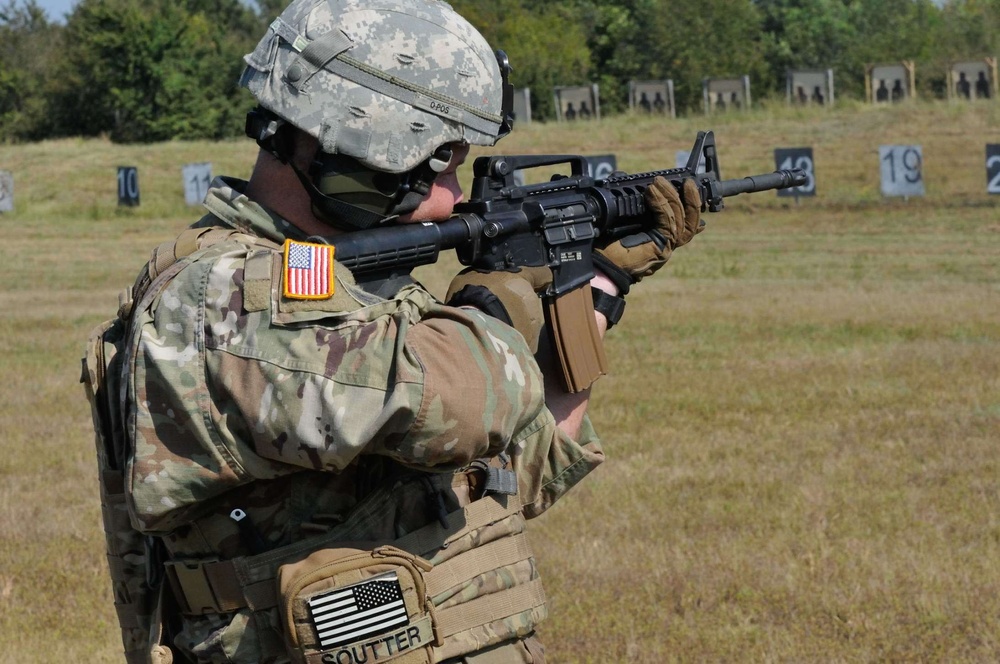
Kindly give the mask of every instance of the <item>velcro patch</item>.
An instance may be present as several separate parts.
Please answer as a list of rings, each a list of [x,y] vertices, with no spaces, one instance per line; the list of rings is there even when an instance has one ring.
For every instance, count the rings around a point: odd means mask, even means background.
[[[283,292],[285,297],[290,299],[307,300],[329,299],[334,293],[334,247],[330,245],[309,243],[286,240],[284,247]]]
[[[364,582],[315,596],[307,601],[321,648],[328,649],[370,638],[407,625],[409,620],[397,574],[392,572]]]

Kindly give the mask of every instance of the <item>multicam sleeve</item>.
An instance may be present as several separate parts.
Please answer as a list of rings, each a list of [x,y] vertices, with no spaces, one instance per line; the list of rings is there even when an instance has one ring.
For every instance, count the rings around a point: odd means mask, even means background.
[[[278,294],[269,309],[247,313],[236,289],[225,290],[225,283],[240,283],[240,274],[226,274],[224,257],[209,274],[206,313],[206,372],[216,413],[211,415],[226,445],[251,465],[260,459],[311,469],[341,471],[362,454],[381,454],[404,464],[419,467],[457,467],[499,452],[545,408],[542,376],[522,337],[515,330],[483,314],[443,306],[421,289],[409,288],[389,301],[381,301],[349,311],[322,311],[323,303],[283,307]],[[219,296],[213,295],[213,282],[219,283]]]
[[[534,518],[546,510],[595,468],[604,460],[603,448],[588,416],[584,416],[578,440],[572,439],[558,427],[552,414],[546,409],[539,416],[533,424],[525,429],[512,448],[513,465],[518,477],[519,489],[526,518]]]
[[[522,336],[512,328],[478,311],[434,304],[418,323],[401,329],[409,359],[422,375],[422,391],[412,424],[403,438],[383,438],[375,441],[368,451],[392,456],[400,462],[430,466],[460,466],[482,457],[493,456],[508,448],[517,435],[545,412],[543,378]]]

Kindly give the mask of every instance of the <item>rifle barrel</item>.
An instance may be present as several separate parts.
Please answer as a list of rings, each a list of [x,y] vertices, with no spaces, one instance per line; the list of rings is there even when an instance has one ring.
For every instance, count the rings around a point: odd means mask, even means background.
[[[743,193],[751,193],[769,190],[790,188],[805,185],[808,181],[808,175],[804,169],[792,169],[788,170],[779,170],[772,173],[756,175],[737,179],[722,181],[718,183],[719,193],[724,197],[734,196]]]

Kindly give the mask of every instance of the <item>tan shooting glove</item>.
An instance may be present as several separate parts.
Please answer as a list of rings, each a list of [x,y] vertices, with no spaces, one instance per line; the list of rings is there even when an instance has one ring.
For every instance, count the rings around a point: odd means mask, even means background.
[[[631,285],[654,273],[666,263],[674,249],[690,242],[693,237],[705,228],[701,216],[702,203],[697,184],[691,179],[685,179],[681,193],[664,177],[657,177],[647,189],[644,197],[655,224],[652,229],[623,238],[595,251],[595,263],[618,287],[622,295],[627,293]]]
[[[512,326],[523,335],[532,353],[536,352],[541,329],[545,321],[540,293],[552,282],[552,271],[546,267],[525,267],[516,272],[510,271],[487,272],[469,268],[459,273],[450,284],[446,300],[449,306],[472,306]]]

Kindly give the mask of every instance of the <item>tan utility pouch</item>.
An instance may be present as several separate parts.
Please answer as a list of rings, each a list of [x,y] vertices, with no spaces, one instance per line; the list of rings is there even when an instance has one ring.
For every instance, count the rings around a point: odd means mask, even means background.
[[[345,545],[318,550],[299,562],[282,565],[278,570],[279,609],[281,613],[289,655],[299,664],[353,664],[369,661],[382,662],[396,660],[398,664],[428,664],[433,661],[432,647],[435,641],[430,602],[427,596],[424,576],[433,566],[420,557],[391,546],[379,546],[369,549]]]

